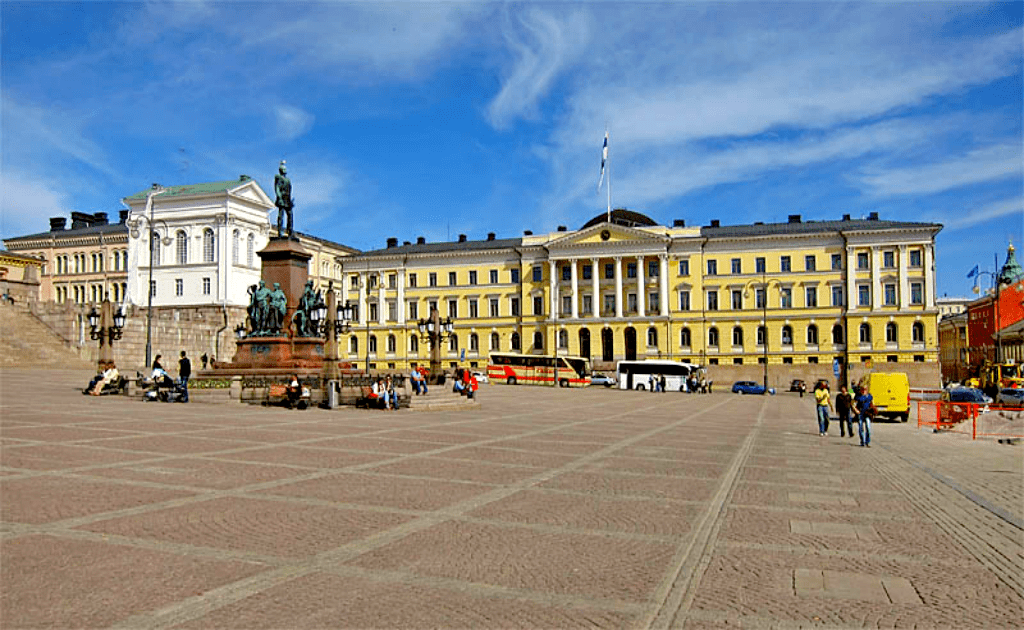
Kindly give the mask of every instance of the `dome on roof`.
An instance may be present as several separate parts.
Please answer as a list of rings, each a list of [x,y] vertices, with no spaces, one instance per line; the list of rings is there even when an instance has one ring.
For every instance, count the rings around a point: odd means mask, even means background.
[[[1023,276],[1024,276],[1024,270],[1015,258],[1015,249],[1011,243],[1008,247],[1007,255],[1007,259],[999,274],[999,282],[1006,284],[1011,284]]]
[[[644,214],[620,208],[611,211],[611,223],[628,227],[649,226],[656,226],[659,224]],[[598,215],[583,225],[581,229],[585,229],[608,221],[608,213],[606,212]]]

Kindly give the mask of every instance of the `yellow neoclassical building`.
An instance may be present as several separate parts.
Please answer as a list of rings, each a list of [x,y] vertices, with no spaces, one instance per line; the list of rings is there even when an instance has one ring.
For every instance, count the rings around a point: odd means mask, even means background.
[[[937,307],[935,301],[934,241],[941,224],[883,221],[874,213],[863,219],[805,221],[793,214],[787,222],[724,226],[713,220],[709,226],[660,225],[642,214],[620,209],[594,218],[581,228],[500,240],[490,233],[486,239],[436,243],[388,241],[386,248],[338,258],[342,271],[341,299],[355,306],[356,320],[340,345],[342,358],[372,369],[402,369],[429,361],[429,345],[419,338],[417,324],[434,307],[454,321],[454,331],[441,350],[443,365],[485,366],[492,350],[588,356],[597,368],[610,369],[618,359],[653,358],[685,360],[705,365],[722,380],[759,375],[765,364],[773,365],[772,386],[784,385],[791,378],[831,376],[833,360],[857,370],[886,367],[912,373],[912,380],[938,379]]]

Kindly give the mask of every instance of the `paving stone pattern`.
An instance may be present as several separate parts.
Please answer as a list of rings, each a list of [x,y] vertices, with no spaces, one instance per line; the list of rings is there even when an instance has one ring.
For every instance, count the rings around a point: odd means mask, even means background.
[[[483,386],[478,408],[459,411],[284,410],[236,405],[165,404],[80,396],[88,370],[0,370],[0,628],[636,628],[819,627],[1020,628],[1024,623],[1024,451],[1020,448],[921,431],[913,424],[876,422],[870,450],[836,434],[819,438],[811,399],[786,394],[764,397]]]

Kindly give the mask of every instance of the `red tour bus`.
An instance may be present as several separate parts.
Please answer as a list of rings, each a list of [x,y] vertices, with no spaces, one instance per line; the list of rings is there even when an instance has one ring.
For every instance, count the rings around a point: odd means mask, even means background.
[[[563,387],[587,387],[590,383],[590,359],[573,356],[552,356],[506,353],[491,353],[487,369],[488,377],[493,383],[502,382],[509,384],[556,385]]]

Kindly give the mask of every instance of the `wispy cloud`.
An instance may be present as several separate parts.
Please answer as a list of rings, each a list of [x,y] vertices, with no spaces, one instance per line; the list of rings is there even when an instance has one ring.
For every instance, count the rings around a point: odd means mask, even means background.
[[[283,140],[293,140],[303,135],[311,129],[315,119],[314,115],[297,107],[289,105],[277,105],[273,111],[278,137]]]
[[[72,113],[59,106],[42,106],[25,103],[5,94],[0,105],[2,109],[5,161],[12,157],[16,161],[29,160],[43,156],[43,161],[47,161],[45,156],[56,153],[63,159],[71,158],[78,163],[105,175],[116,176],[116,170],[100,145],[86,137],[84,129],[90,120],[77,112]]]
[[[0,175],[0,237],[11,237],[41,231],[46,219],[53,216],[66,215],[72,207],[68,199],[69,193],[54,182],[43,181],[22,170],[5,168]]]
[[[872,194],[880,195],[930,194],[982,182],[1002,180],[1011,177],[1020,178],[1024,170],[1024,154],[1020,145],[1001,144],[994,146],[976,149],[954,159],[941,162],[906,167],[882,168],[874,166],[865,168],[860,180]]]
[[[993,221],[1000,218],[1016,214],[1018,218],[1018,230],[1020,226],[1020,222],[1024,221],[1024,199],[1019,196],[990,203],[978,208],[965,208],[960,212],[956,213],[943,222],[948,230],[958,230]]]

